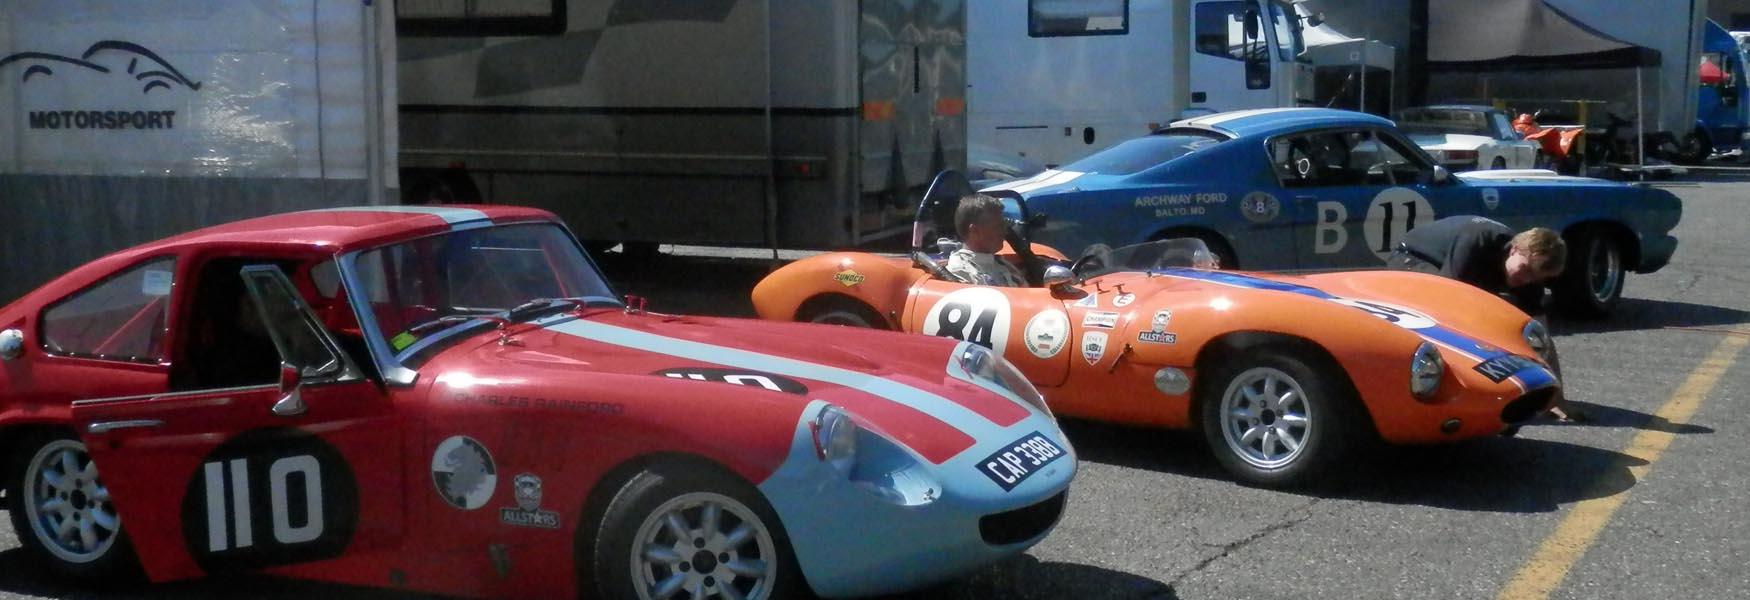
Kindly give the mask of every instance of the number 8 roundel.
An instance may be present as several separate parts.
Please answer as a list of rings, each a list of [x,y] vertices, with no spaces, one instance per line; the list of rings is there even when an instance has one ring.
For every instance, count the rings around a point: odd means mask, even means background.
[[[238,571],[333,558],[343,553],[356,528],[358,505],[357,481],[340,452],[314,435],[291,429],[273,428],[248,431],[225,442],[208,455],[189,480],[182,505],[182,528],[188,552],[206,573]]]
[[[1007,339],[1010,330],[1011,310],[1007,297],[1000,290],[984,287],[971,287],[953,292],[940,299],[928,312],[923,320],[921,332],[927,335],[949,337],[978,344],[1001,353],[1006,349]]]

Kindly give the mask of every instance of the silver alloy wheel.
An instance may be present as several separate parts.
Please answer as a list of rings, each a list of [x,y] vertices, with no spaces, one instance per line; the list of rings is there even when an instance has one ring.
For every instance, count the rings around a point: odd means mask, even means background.
[[[834,309],[817,314],[812,317],[810,322],[820,324],[827,324],[866,328],[874,328],[873,324],[869,322],[864,316],[855,311],[842,309]]]
[[[712,492],[694,492],[669,500],[650,513],[639,527],[631,557],[632,578],[640,599],[659,600],[674,597],[684,591],[690,598],[769,599],[777,577],[778,559],[770,530],[751,509],[733,498]]]
[[[1241,373],[1231,381],[1223,395],[1221,407],[1223,437],[1232,453],[1255,467],[1269,469],[1281,467],[1291,463],[1302,454],[1311,435],[1315,417],[1302,386],[1286,373],[1271,367],[1254,367]]]
[[[33,533],[47,551],[62,561],[81,564],[96,561],[108,553],[120,532],[120,519],[110,501],[109,493],[99,480],[97,469],[84,444],[74,440],[58,439],[43,446],[30,461],[23,483],[26,487],[23,503]]]
[[[1587,270],[1587,280],[1595,301],[1602,303],[1608,302],[1619,294],[1623,274],[1620,256],[1615,244],[1604,238],[1595,238],[1588,251]]]

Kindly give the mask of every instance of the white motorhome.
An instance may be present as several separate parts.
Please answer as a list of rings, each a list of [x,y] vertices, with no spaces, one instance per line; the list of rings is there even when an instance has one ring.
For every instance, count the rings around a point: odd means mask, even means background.
[[[967,3],[969,143],[1056,167],[1190,114],[1252,108],[1301,106],[1312,103],[1312,67],[1296,60],[1303,47],[1300,18],[1287,0],[987,0]]]
[[[116,249],[219,222],[303,208],[393,201],[394,168],[392,80],[384,80],[384,53],[392,56],[393,24],[380,2],[240,2],[233,0],[3,0],[0,10],[0,218],[8,233],[0,238],[0,256],[31,258],[9,261],[0,285],[0,304],[71,268]]]
[[[396,3],[402,190],[409,199],[479,200],[539,206],[559,213],[587,240],[842,247],[906,230],[920,189],[936,171],[965,164],[964,2],[957,0],[471,0],[400,0]]]

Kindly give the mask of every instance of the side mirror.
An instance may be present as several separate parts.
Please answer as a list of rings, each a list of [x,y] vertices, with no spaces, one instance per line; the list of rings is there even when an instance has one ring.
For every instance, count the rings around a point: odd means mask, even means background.
[[[1060,265],[1050,265],[1045,268],[1043,278],[1043,282],[1046,287],[1054,290],[1076,284],[1076,277],[1071,269]]]
[[[24,347],[23,340],[23,335],[21,331],[17,329],[8,329],[4,331],[0,331],[0,360],[5,360],[9,361],[16,358],[21,355]]]
[[[273,406],[271,410],[275,415],[285,417],[299,416],[307,411],[307,407],[303,401],[299,390],[301,382],[301,369],[288,363],[282,363],[280,370],[279,384],[280,398]]]
[[[1443,166],[1439,165],[1435,165],[1433,170],[1432,181],[1436,184],[1444,184],[1448,182],[1451,176],[1449,171]]]
[[[1259,14],[1256,9],[1247,9],[1244,14],[1243,30],[1246,41],[1252,41],[1258,39],[1260,33]]]

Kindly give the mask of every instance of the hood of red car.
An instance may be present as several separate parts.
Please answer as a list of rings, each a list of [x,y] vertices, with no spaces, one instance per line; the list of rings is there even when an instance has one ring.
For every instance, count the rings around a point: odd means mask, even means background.
[[[740,319],[686,317],[596,309],[588,312],[550,317],[512,327],[504,345],[495,331],[446,351],[432,361],[438,371],[465,370],[476,373],[518,372],[524,378],[563,380],[578,377],[618,378],[630,403],[640,396],[675,394],[710,402],[745,400],[752,405],[792,400],[798,410],[811,400],[823,400],[847,409],[860,423],[910,447],[934,463],[947,460],[973,444],[981,432],[1007,427],[1034,414],[1024,405],[950,373],[957,341],[835,326],[778,323]]]

